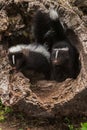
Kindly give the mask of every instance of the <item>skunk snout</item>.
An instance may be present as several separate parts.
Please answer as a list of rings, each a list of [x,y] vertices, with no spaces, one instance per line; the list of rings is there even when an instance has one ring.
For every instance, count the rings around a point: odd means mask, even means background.
[[[59,59],[53,59],[51,60],[53,65],[61,65],[61,60]]]
[[[57,60],[53,60],[52,62],[53,64],[57,64],[59,62]]]

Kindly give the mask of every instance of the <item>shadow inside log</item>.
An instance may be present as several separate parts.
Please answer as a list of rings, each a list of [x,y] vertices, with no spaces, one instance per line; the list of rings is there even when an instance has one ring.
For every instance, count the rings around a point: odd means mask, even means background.
[[[60,117],[64,116],[66,117],[67,116],[72,117],[76,117],[80,115],[80,116],[84,116],[82,115],[87,116],[87,104],[86,106],[87,102],[87,90],[86,86],[87,88],[86,84],[85,87],[81,92],[79,90],[79,93],[74,96],[74,98],[67,102],[62,105],[58,104],[60,105],[57,104],[57,106],[56,104],[53,110],[55,114],[56,117],[58,117],[58,114],[62,116]]]

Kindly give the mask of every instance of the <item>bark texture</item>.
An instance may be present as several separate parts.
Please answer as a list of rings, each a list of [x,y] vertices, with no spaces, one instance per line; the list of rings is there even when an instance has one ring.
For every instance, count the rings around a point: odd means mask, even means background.
[[[30,39],[32,41],[30,29],[32,23],[32,19],[34,14],[37,9],[41,9],[44,11],[48,11],[50,7],[53,7],[58,9],[60,18],[62,22],[67,24],[68,26],[73,28],[78,36],[79,40],[78,38],[76,46],[77,47],[80,55],[81,66],[81,70],[79,75],[78,76],[76,80],[68,79],[62,83],[58,83],[54,81],[44,81],[46,80],[36,82],[33,84],[30,83],[29,79],[27,79],[20,73],[13,74],[9,74],[9,69],[10,71],[11,67],[8,63],[7,53],[5,48],[1,44],[0,49],[0,91],[1,99],[4,105],[12,106],[15,109],[25,113],[27,116],[32,117],[45,117],[43,118],[50,117],[56,117],[71,116],[69,115],[75,116],[80,114],[81,115],[86,115],[87,117],[87,26],[87,22],[85,18],[83,17],[87,17],[78,7],[78,2],[79,0],[73,2],[66,0],[55,1],[51,0],[14,0],[14,2],[10,0],[6,2],[5,0],[1,2],[0,3],[1,10],[0,13],[0,40],[2,44],[2,39],[3,35],[9,35],[13,30],[22,29],[24,34],[26,34]],[[81,3],[83,2],[85,1],[81,1]],[[25,27],[25,29],[21,28]]]

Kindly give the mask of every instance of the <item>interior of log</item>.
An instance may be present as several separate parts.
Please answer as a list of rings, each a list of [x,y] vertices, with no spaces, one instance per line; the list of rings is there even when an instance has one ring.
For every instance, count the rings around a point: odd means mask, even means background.
[[[75,45],[77,52],[78,54],[79,52],[79,59],[77,59],[76,64],[77,71],[76,74],[76,79],[72,79],[68,78],[64,81],[60,83],[59,83],[55,81],[38,80],[37,79],[35,83],[35,79],[33,79],[32,84],[31,84],[30,80],[25,77],[20,73],[18,73],[10,74],[9,71],[11,68],[8,63],[7,53],[3,53],[3,49],[1,49],[1,51],[0,55],[1,55],[0,59],[1,63],[0,74],[0,88],[4,89],[3,88],[3,84],[5,84],[4,86],[6,87],[3,92],[2,89],[0,93],[2,98],[2,100],[5,105],[13,105],[17,103],[19,103],[18,105],[19,109],[22,109],[26,111],[27,114],[28,112],[28,110],[33,111],[35,112],[36,108],[37,105],[38,110],[40,106],[40,109],[42,109],[50,111],[57,104],[61,105],[69,101],[74,98],[74,96],[82,91],[83,88],[84,90],[84,84],[86,83],[86,79],[84,65],[82,50],[82,49],[83,48],[79,49],[80,43],[79,43]],[[22,99],[24,99],[23,101],[25,102],[29,101],[30,105],[31,106],[32,106],[31,104],[35,105],[35,110],[31,109],[34,107],[30,107],[26,109],[24,105],[23,102],[20,105],[20,103]],[[73,39],[77,41],[77,42],[79,41],[77,38]],[[70,35],[69,38],[72,39],[72,35]],[[37,114],[39,114],[39,110],[38,112]],[[12,14],[8,14],[11,15],[13,15]],[[15,11],[14,14],[15,16]],[[9,9],[8,12],[9,13]],[[35,75],[34,73],[33,75]]]
[[[82,10],[83,14],[86,15],[87,15],[87,6],[83,7],[85,6],[81,7],[80,6],[80,10]]]
[[[82,1],[76,0],[74,3],[74,5],[78,7],[80,11],[81,10],[85,16],[86,14],[87,16],[87,5],[86,0]]]

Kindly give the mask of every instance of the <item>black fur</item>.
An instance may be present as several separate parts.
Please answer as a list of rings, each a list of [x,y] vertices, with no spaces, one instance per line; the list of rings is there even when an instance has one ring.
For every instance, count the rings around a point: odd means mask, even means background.
[[[51,18],[51,27],[54,32],[54,41],[61,41],[65,39],[66,38],[65,31],[65,30],[62,25],[58,17],[57,19],[53,20]]]
[[[78,36],[73,29],[67,27],[66,32],[65,30],[65,34],[67,38],[68,40],[69,38],[70,43],[77,48],[78,48],[80,41],[78,37]]]
[[[50,28],[50,19],[48,14],[43,12],[39,10],[40,11],[37,11],[34,17],[33,24],[33,34],[35,38],[35,40],[38,42],[36,43],[44,44],[44,36]]]
[[[51,55],[52,67],[52,79],[53,79],[59,82],[63,81],[67,78],[71,78],[75,79],[79,73],[80,71],[79,62],[80,64],[79,59],[79,54],[76,48],[69,43],[70,42],[65,41],[62,41],[58,42],[53,46]],[[56,61],[55,58],[56,53],[54,49],[56,48],[57,49],[62,48],[66,48],[66,47],[70,49],[67,51],[59,50],[58,55]]]
[[[65,37],[65,31],[59,19],[60,18],[58,18],[54,20],[51,18],[50,19],[49,13],[44,13],[40,11],[38,11],[35,16],[34,18],[33,31],[34,36],[36,41],[38,42],[36,43],[44,44],[44,43],[48,46],[48,50],[51,51],[52,47],[52,46],[56,41],[60,41],[65,39],[66,35]]]
[[[77,43],[77,39],[75,33],[72,29],[67,28],[67,29],[63,27],[59,18],[55,19],[50,18],[49,14],[43,13],[39,11],[40,12],[36,13],[35,20],[36,20],[34,26],[34,32],[36,40],[41,44],[47,43],[45,44],[48,46],[48,50],[51,52],[51,56],[52,74],[52,79],[53,79],[59,82],[63,81],[67,78],[71,78],[75,79],[76,78],[80,71],[80,67],[79,54],[75,44]],[[54,49],[64,48],[65,47],[69,48],[69,51],[62,51],[60,50],[58,55],[56,63],[54,61],[54,55],[56,55]],[[46,20],[47,18],[47,22]]]
[[[8,55],[11,66],[16,67],[16,70],[19,71],[21,71],[27,78],[27,73],[25,72],[32,70],[36,72],[43,73],[45,77],[45,79],[49,80],[50,78],[50,64],[46,57],[39,53],[27,50],[28,49],[24,49],[23,52],[13,53],[9,53],[9,55]],[[14,66],[12,63],[12,55],[15,55],[16,59],[15,57],[16,61],[15,60],[16,64]]]

